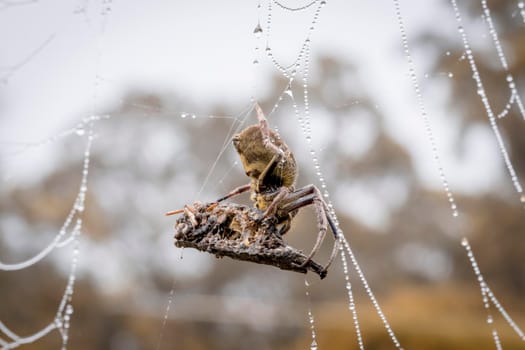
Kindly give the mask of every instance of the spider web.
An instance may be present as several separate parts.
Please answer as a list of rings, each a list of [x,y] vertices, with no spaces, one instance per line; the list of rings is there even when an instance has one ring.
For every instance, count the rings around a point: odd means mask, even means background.
[[[477,92],[481,99],[488,117],[500,151],[516,191],[520,197],[520,201],[524,202],[525,198],[522,194],[523,190],[500,133],[496,120],[505,117],[513,104],[518,105],[520,115],[525,119],[525,112],[512,75],[509,71],[509,67],[495,28],[486,0],[481,0],[481,5],[486,22],[501,65],[507,75],[506,79],[510,95],[509,101],[501,112],[496,116],[490,103],[477,67],[462,20],[456,0],[451,0],[451,4],[458,27],[458,31],[476,84]],[[399,0],[394,0],[395,11],[400,30],[402,43],[409,68],[409,74],[420,109],[420,113],[425,125],[428,139],[431,145],[434,159],[436,163],[443,186],[450,204],[453,216],[458,218],[459,214],[454,197],[451,191],[442,166],[441,166],[435,141],[426,110],[410,50]],[[465,248],[473,270],[478,280],[485,308],[487,312],[487,324],[492,325],[494,321],[491,311],[491,304],[503,317],[520,338],[525,341],[524,333],[509,315],[499,302],[484,279],[479,268],[467,238],[463,237],[460,244]],[[497,350],[502,348],[500,339],[496,327],[492,327],[492,336]]]
[[[0,258],[0,270],[14,272],[27,269],[47,258],[57,250],[68,247],[72,247],[65,287],[54,316],[50,315],[51,320],[48,324],[28,335],[21,335],[10,328],[7,322],[0,320],[0,349],[11,349],[36,342],[55,330],[60,336],[62,349],[67,349],[72,318],[74,313],[73,300],[77,275],[77,268],[81,245],[80,239],[83,229],[83,213],[85,209],[92,147],[96,137],[95,126],[101,120],[110,118],[106,115],[102,116],[93,114],[83,118],[73,127],[62,131],[50,137],[37,141],[30,142],[2,141],[3,149],[1,156],[4,164],[8,164],[8,168],[14,168],[9,162],[23,157],[40,148],[51,145],[63,143],[66,139],[79,138],[85,142],[81,158],[82,162],[78,191],[67,215],[61,226],[46,246],[30,257],[16,262],[5,262]],[[5,84],[9,84],[13,78],[51,45],[56,37],[56,33],[52,33],[36,48],[28,53],[23,59],[14,64],[5,66],[0,71],[0,79]],[[0,2],[0,11],[5,11],[17,7],[36,5],[38,0],[20,1],[11,1],[7,0]],[[94,6],[101,16],[101,33],[103,33],[106,23],[107,15],[111,9],[111,0],[103,0],[98,6]],[[98,109],[97,86],[99,78],[95,76],[92,93],[92,111]],[[12,175],[7,172],[3,174],[2,182],[12,181]],[[85,4],[74,9],[87,15],[88,10]]]
[[[311,38],[320,16],[321,9],[326,5],[326,1],[314,1],[299,7],[290,7],[278,1],[267,1],[266,24],[261,27],[261,2],[258,3],[258,20],[253,32],[256,38],[254,65],[260,64],[261,36],[266,31],[266,43],[264,51],[267,58],[288,82],[271,110],[270,115],[276,111],[285,97],[292,101],[293,109],[309,149],[316,173],[331,215],[338,226],[338,221],[320,166],[315,148],[311,147],[312,138],[309,101],[309,72],[311,44]],[[461,18],[456,2],[452,0],[451,4],[454,11],[466,56],[472,70],[474,79],[489,119],[491,127],[497,140],[500,151],[516,191],[520,195],[520,201],[525,202],[522,188],[495,120],[505,117],[514,103],[518,106],[520,114],[525,118],[523,106],[500,43],[486,1],[481,2],[487,24],[502,67],[506,72],[510,98],[503,110],[496,117],[489,103],[471,50],[464,29],[461,24]],[[300,50],[295,60],[289,64],[282,64],[276,59],[271,44],[273,6],[292,13],[307,10],[312,7],[316,6],[312,16],[312,20]],[[393,0],[396,19],[398,23],[403,48],[408,65],[409,75],[415,94],[434,160],[454,218],[460,215],[455,199],[448,182],[440,158],[435,138],[426,109],[415,68],[415,64],[410,52],[409,43],[399,0]],[[359,348],[364,350],[364,345],[354,300],[347,259],[348,257],[395,347],[401,349],[401,345],[374,295],[360,266],[343,232],[339,229],[337,233],[341,244],[341,258],[348,296],[349,308],[351,312]],[[463,237],[460,244],[465,248],[472,267],[479,283],[484,305],[487,310],[487,323],[493,324],[490,302],[504,318],[519,337],[525,340],[523,332],[501,305],[484,280],[467,239]],[[318,349],[314,318],[310,305],[308,311],[312,340],[311,349]],[[303,101],[301,110],[295,98],[294,85],[295,80],[301,80]],[[496,328],[493,328],[491,333],[497,349],[502,347]],[[305,281],[307,297],[310,301],[309,282]],[[166,313],[165,321],[172,301],[172,289]],[[257,100],[254,96],[251,100]],[[522,3],[518,6],[522,8]]]
[[[298,128],[303,133],[303,144],[308,150],[319,187],[337,223],[336,209],[333,205],[321,162],[321,155],[314,142],[316,134],[312,125],[310,91],[311,53],[318,24],[321,20],[324,8],[333,4],[322,1],[305,2],[302,6],[294,8],[283,2],[270,0],[257,6],[258,20],[253,29],[256,43],[253,58],[254,71],[260,75],[267,74],[261,67],[264,61],[270,62],[284,79],[281,91],[267,115],[275,128],[281,122],[276,119],[280,110],[291,104]],[[73,308],[72,304],[76,277],[77,261],[81,245],[80,236],[83,229],[82,214],[84,210],[92,145],[96,140],[96,130],[105,126],[101,120],[110,117],[96,115],[97,106],[100,102],[100,85],[108,81],[97,72],[93,78],[92,94],[93,114],[80,120],[77,125],[42,141],[27,143],[15,143],[16,150],[7,155],[21,157],[33,149],[60,142],[65,139],[78,137],[85,143],[82,169],[77,196],[62,226],[48,245],[30,259],[15,263],[1,262],[0,269],[9,271],[24,269],[36,264],[59,248],[73,246],[65,290],[58,306],[56,315],[47,326],[27,336],[21,336],[10,329],[7,322],[0,322],[0,346],[7,349],[36,341],[53,331],[58,330],[64,349],[67,345]],[[471,52],[466,31],[461,22],[461,15],[456,3],[452,0],[451,8],[458,23],[458,31],[465,49],[465,56],[473,73],[476,87],[513,185],[523,203],[522,188],[499,131],[497,121],[507,116],[512,107],[516,106],[524,119],[523,107],[514,77],[509,71],[506,57],[495,28],[486,1],[481,1],[487,25],[503,70],[507,73],[509,100],[501,112],[495,112],[489,102],[487,95],[477,71],[475,58]],[[399,1],[393,0],[395,18],[398,22],[403,47],[409,68],[409,75],[418,103],[435,164],[453,216],[461,218],[461,214],[442,165],[436,140],[425,105],[415,66],[417,62],[412,58],[403,15]],[[340,256],[348,302],[348,307],[351,312],[359,348],[365,349],[351,281],[350,267],[355,269],[359,283],[363,286],[396,348],[402,347],[381,308],[344,234],[341,230],[339,235],[342,245]],[[277,11],[307,13],[309,20],[299,45],[296,59],[286,64],[281,63],[280,50],[273,46],[274,19]],[[239,165],[237,161],[231,161],[227,171],[217,170],[217,165],[227,157],[230,137],[248,124],[250,105],[235,116],[225,116],[231,123],[213,163],[208,168],[198,190],[192,198],[199,199],[212,182],[224,183],[230,173]],[[525,339],[523,332],[501,305],[483,277],[467,239],[462,237],[459,243],[464,247],[480,286],[481,295],[487,312],[487,323],[492,325],[493,311],[499,312],[521,338]],[[100,19],[99,38],[103,37],[109,12],[114,10],[110,1],[102,1],[93,7],[89,0],[77,4],[75,11],[85,17],[86,22],[93,22],[94,18]],[[15,64],[3,69],[2,80],[9,81],[53,44],[58,34],[51,34]],[[322,347],[317,338],[315,316],[311,306],[307,310],[308,325],[311,331],[311,349]],[[157,348],[162,346],[162,338],[176,293],[174,281],[168,297],[168,305],[165,311]],[[2,1],[0,5],[0,10],[10,10],[21,5],[30,6],[37,1]],[[180,117],[187,120],[202,119],[197,112],[181,112]],[[98,39],[95,58],[99,61],[106,50]],[[257,90],[255,78],[251,102],[260,100],[262,94]],[[493,327],[492,334],[496,347],[501,348],[498,332]],[[305,293],[309,301],[312,294],[310,282],[305,281],[306,287]],[[523,2],[516,6],[523,17]],[[89,13],[95,8],[98,14]]]

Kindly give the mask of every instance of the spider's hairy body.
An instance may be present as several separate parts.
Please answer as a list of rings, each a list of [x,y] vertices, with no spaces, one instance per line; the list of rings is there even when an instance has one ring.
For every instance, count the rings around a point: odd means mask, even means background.
[[[293,154],[277,132],[269,128],[260,108],[256,106],[260,124],[249,126],[233,137],[232,142],[239,156],[246,175],[250,178],[251,199],[257,209],[265,212],[265,216],[275,215],[278,232],[282,235],[288,232],[291,226],[291,222],[298,210],[283,213],[278,211],[276,197],[284,191],[289,192],[294,191],[298,175],[298,168]]]
[[[240,157],[245,173],[251,180],[250,185],[252,193],[251,198],[254,202],[257,208],[261,210],[266,210],[273,200],[273,195],[279,188],[284,187],[292,191],[294,189],[298,174],[298,168],[294,157],[286,144],[275,131],[268,129],[268,141],[276,147],[267,147],[265,140],[265,136],[262,131],[260,125],[252,125],[233,137],[233,144]],[[273,161],[275,164],[262,179],[261,176]]]

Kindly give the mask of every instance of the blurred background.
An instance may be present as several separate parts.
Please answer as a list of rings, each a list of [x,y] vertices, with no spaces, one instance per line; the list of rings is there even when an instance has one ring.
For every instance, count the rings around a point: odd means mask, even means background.
[[[315,6],[299,12],[288,12],[273,2],[271,35],[267,37],[268,2],[202,1],[197,2],[81,0],[70,2],[0,0],[0,262],[17,263],[37,254],[55,238],[78,194],[88,133],[82,120],[93,115],[110,116],[95,123],[76,280],[69,344],[73,349],[303,349],[311,347],[308,307],[312,309],[320,349],[358,348],[340,262],[335,262],[325,280],[224,258],[173,246],[173,218],[163,214],[193,201],[210,201],[247,182],[232,146],[220,153],[233,131],[256,122],[250,98],[257,99],[268,114],[278,100],[280,105],[268,118],[295,153],[300,166],[299,186],[320,182],[288,94],[282,94],[289,83],[263,53],[267,40],[277,61],[286,66],[293,63],[309,31]],[[460,240],[467,236],[486,280],[518,325],[525,326],[525,248],[523,207],[510,179],[475,84],[449,1],[401,1],[404,24],[441,163],[461,214],[454,217],[441,181],[411,82],[392,0],[368,2],[327,1],[311,34],[309,89],[313,145],[342,228],[376,296],[404,349],[476,349],[493,347],[490,330],[496,325],[504,349],[524,349],[525,344],[494,311],[494,325],[488,323],[477,281]],[[18,335],[29,335],[53,321],[67,281],[73,249],[59,248],[37,264],[18,271],[0,271],[0,320]],[[479,1],[460,2],[459,7],[486,92],[496,114],[505,109],[511,94]],[[525,14],[522,1],[487,1],[519,94],[525,92]],[[366,349],[394,349],[355,272],[350,273]],[[498,125],[519,179],[525,178],[524,119],[514,103]],[[307,251],[318,233],[311,208],[302,209],[286,239],[292,245]],[[62,344],[57,330],[23,349],[57,349]],[[302,106],[302,80],[291,85],[298,104]],[[331,252],[329,238],[316,260],[323,262]],[[259,40],[252,34],[259,20],[264,33]],[[308,2],[286,0],[282,5],[300,7]],[[309,284],[310,299],[305,295],[305,277]],[[234,201],[249,203],[245,196]]]

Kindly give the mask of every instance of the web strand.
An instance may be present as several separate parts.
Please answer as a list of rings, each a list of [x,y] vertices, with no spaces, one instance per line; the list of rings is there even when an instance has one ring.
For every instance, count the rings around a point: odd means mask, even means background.
[[[344,242],[340,247],[341,261],[345,278],[345,287],[347,291],[348,301],[348,308],[352,314],[352,318],[354,325],[354,331],[355,329],[358,345],[360,350],[365,350],[364,345],[363,338],[361,333],[359,320],[356,305],[354,299],[351,282],[350,281],[346,253],[344,249]]]
[[[38,0],[0,0],[0,12],[3,11],[7,10],[11,8],[16,7],[27,5],[34,4],[38,2]]]
[[[237,122],[237,118],[233,121],[221,147],[216,157],[214,162],[210,168],[199,190],[196,195],[196,198],[200,197],[200,196],[209,182],[210,179],[215,170],[216,167],[223,155],[230,145],[231,139],[236,132],[240,131],[247,117],[254,106],[252,105],[248,112],[241,113],[241,115],[244,115],[241,122]]]
[[[84,209],[85,197],[87,190],[87,179],[89,168],[90,154],[94,137],[93,132],[93,128],[96,117],[88,117],[89,129],[87,141],[83,157],[84,155],[82,174],[78,192],[71,209],[58,233],[50,244],[32,257],[21,262],[11,264],[0,262],[0,270],[9,271],[21,270],[36,264],[50,254],[56,248],[60,248],[66,246],[74,240],[75,233],[81,229],[76,225],[67,237],[67,231],[75,218],[80,216]]]
[[[487,284],[482,274],[475,257],[472,249],[467,239],[463,237],[461,244],[464,248],[467,254],[470,263],[479,285],[484,307],[487,313],[487,322],[492,328],[492,334],[494,342],[497,348],[501,348],[501,344],[498,333],[493,324],[494,322],[491,310],[491,303],[500,314],[501,314],[508,324],[521,339],[525,342],[525,335],[523,331],[511,317],[503,307]]]
[[[329,214],[332,218],[338,230],[336,234],[341,243],[341,258],[344,273],[350,312],[351,312],[357,337],[359,348],[364,350],[364,345],[359,324],[359,322],[351,287],[345,254],[348,254],[351,262],[363,286],[383,324],[390,338],[397,349],[402,349],[401,345],[373,293],[358,262],[353,253],[347,240],[339,227],[339,223],[332,203],[331,202],[325,179],[322,173],[317,153],[312,144],[311,124],[309,90],[309,75],[311,38],[311,33],[315,29],[315,25],[318,21],[321,8],[325,6],[326,2],[322,1],[317,8],[303,46],[295,62],[295,69],[290,74],[287,69],[275,61],[273,54],[267,49],[268,56],[270,60],[274,65],[288,81],[287,85],[283,91],[279,96],[270,114],[274,112],[283,98],[287,96],[291,99],[294,111],[306,142],[321,188],[322,194],[329,210]],[[303,98],[303,111],[301,112],[294,96],[293,89],[294,77],[301,72],[301,83]],[[267,28],[268,42],[271,25],[271,3],[269,0]],[[312,343],[317,349],[317,343],[312,335],[314,342]]]
[[[84,150],[84,156],[81,181],[79,191],[72,207],[61,229],[52,242],[33,257],[22,262],[11,264],[0,263],[0,270],[9,271],[24,269],[34,265],[51,253],[54,249],[63,247],[73,243],[73,255],[71,259],[70,268],[66,286],[57,310],[54,320],[47,326],[29,336],[22,337],[11,330],[5,324],[0,321],[0,334],[4,334],[8,340],[0,342],[2,349],[10,349],[18,347],[22,345],[34,342],[56,329],[59,331],[62,341],[62,349],[66,350],[69,337],[69,333],[71,318],[73,311],[72,301],[76,277],[76,271],[79,253],[79,239],[82,229],[82,221],[81,216],[84,209],[91,150],[94,138],[94,127],[95,121],[99,118],[89,118],[86,146]],[[73,222],[75,223],[68,237],[66,237],[66,232]]]
[[[44,140],[30,143],[19,143],[22,147],[16,152],[9,156],[19,155],[32,148],[56,142],[66,137],[77,136],[86,140],[83,156],[81,177],[78,191],[72,206],[64,222],[52,241],[40,251],[30,258],[17,263],[10,263],[0,262],[0,270],[13,271],[29,268],[48,256],[56,249],[72,245],[72,254],[67,281],[54,318],[48,325],[28,336],[21,336],[12,330],[4,323],[0,321],[0,350],[17,348],[22,345],[35,342],[55,330],[59,333],[61,340],[61,349],[66,350],[68,345],[73,313],[73,299],[75,288],[78,261],[80,253],[80,236],[82,232],[82,219],[88,187],[88,177],[90,166],[91,152],[95,136],[95,125],[98,121],[109,118],[108,114],[101,117],[94,112],[98,109],[98,99],[100,62],[102,49],[100,45],[100,36],[97,39],[96,72],[93,83],[92,102],[92,115],[83,119],[76,126]],[[9,69],[4,79],[8,77],[28,63],[51,43],[55,37],[54,33],[41,45],[22,61]],[[111,9],[111,0],[103,0],[101,14],[103,18],[100,35],[103,35],[107,22],[107,14]],[[0,7],[7,2],[0,2]]]
[[[5,83],[18,71],[33,60],[33,59],[47,47],[51,44],[51,43],[55,38],[57,34],[53,33],[40,45],[34,50],[30,53],[22,60],[14,65],[7,68],[0,68],[0,72],[1,71],[7,72],[0,76],[0,81]],[[2,10],[1,5],[3,3],[0,3],[0,11]]]
[[[409,44],[399,0],[393,0],[394,8],[397,21],[401,36],[401,40],[405,56],[408,66],[410,80],[415,93],[421,117],[423,121],[427,138],[430,143],[432,155],[437,168],[440,179],[450,205],[453,217],[457,217],[459,214],[454,196],[450,189],[448,181],[445,175],[445,172],[440,159],[434,134],[425,105],[419,82],[416,73],[415,64],[410,52]]]
[[[507,59],[502,46],[499,38],[498,33],[493,23],[492,17],[486,0],[481,0],[481,4],[482,8],[484,14],[491,38],[495,47],[497,52],[498,58],[502,67],[506,74],[506,82],[507,82],[511,97],[508,104],[503,111],[510,109],[510,107],[514,102],[518,107],[518,109],[523,119],[525,120],[525,110],[520,96],[517,90],[513,75],[511,73],[508,66]],[[500,119],[503,112],[502,112],[498,116]]]
[[[316,332],[315,323],[315,319],[312,310],[311,300],[310,293],[310,286],[309,282],[305,279],[305,293],[307,298],[308,308],[307,315],[308,313],[308,319],[310,327],[311,340],[310,350],[318,350],[317,336]]]
[[[462,17],[457,4],[456,0],[451,0],[451,4],[458,27],[458,32],[460,36],[470,68],[471,69],[476,86],[478,95],[479,95],[487,115],[492,130],[495,136],[501,154],[503,158],[516,192],[521,195],[520,198],[521,202],[525,202],[525,196],[522,195],[523,190],[520,181],[512,163],[510,157],[503,140],[501,133],[497,124],[497,117],[494,113],[490,103],[479,72],[477,66],[463,23]]]
[[[525,25],[525,2],[521,1],[517,3],[518,9],[518,10],[522,19],[522,20]]]

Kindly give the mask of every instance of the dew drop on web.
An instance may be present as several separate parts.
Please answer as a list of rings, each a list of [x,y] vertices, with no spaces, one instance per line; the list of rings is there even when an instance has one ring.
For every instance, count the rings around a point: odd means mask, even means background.
[[[75,130],[75,132],[78,136],[82,136],[85,135],[85,129],[83,125],[78,125]]]
[[[262,34],[263,31],[261,26],[260,23],[258,23],[253,32],[256,38],[260,38]]]

